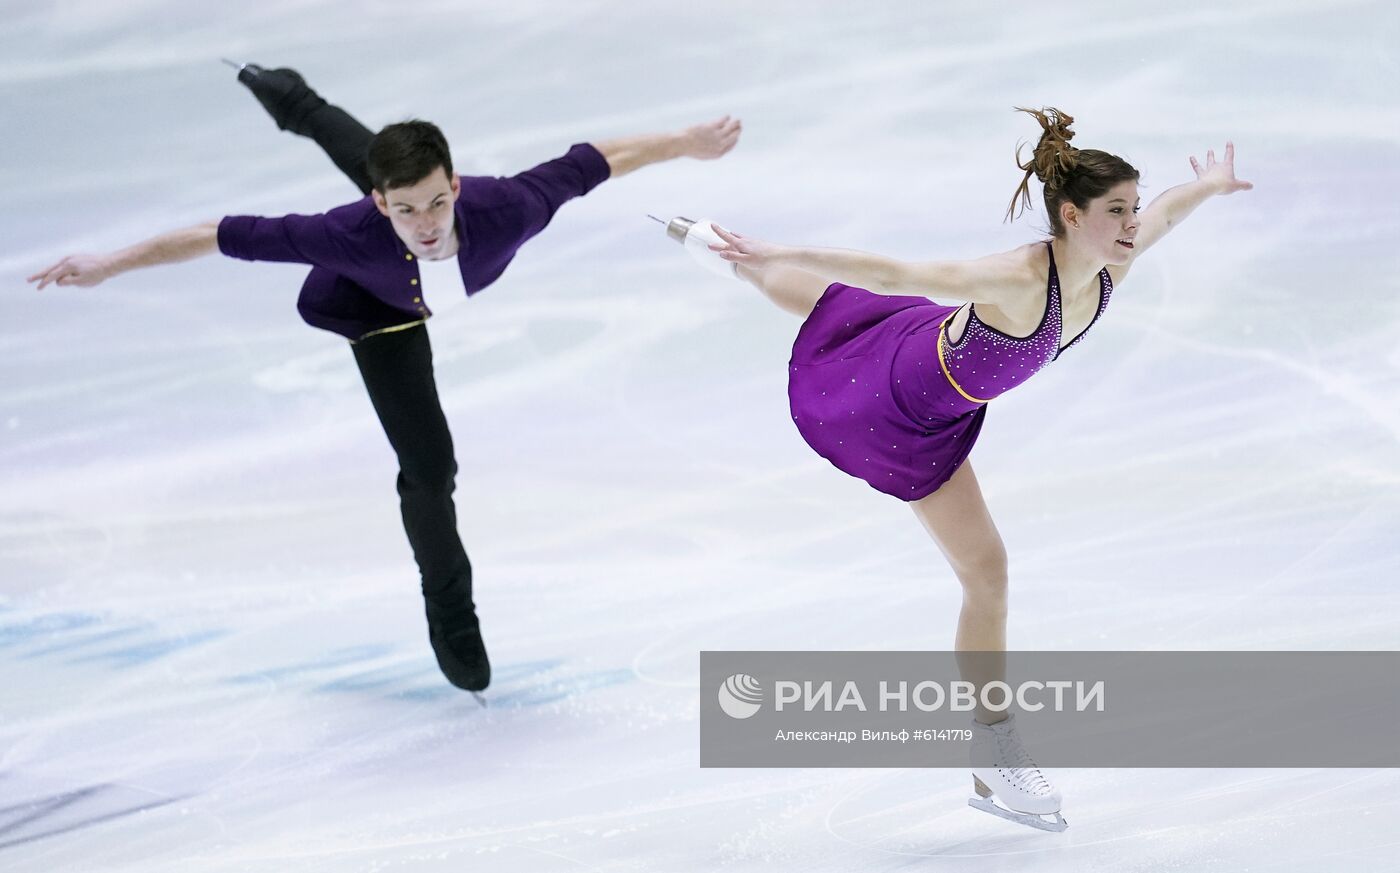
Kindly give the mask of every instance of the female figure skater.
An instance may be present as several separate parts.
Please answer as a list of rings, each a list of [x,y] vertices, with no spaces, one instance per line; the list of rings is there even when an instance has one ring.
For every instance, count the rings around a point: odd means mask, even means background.
[[[1042,182],[1052,238],[970,261],[908,263],[866,252],[773,244],[715,227],[722,242],[708,247],[780,307],[805,318],[794,344],[789,373],[789,397],[794,422],[809,445],[838,468],[907,503],[948,560],[964,590],[955,643],[958,653],[1005,653],[1008,579],[1007,555],[967,457],[982,426],[989,401],[1024,382],[1082,339],[1107,308],[1113,291],[1140,256],[1206,199],[1252,188],[1234,175],[1232,143],[1220,162],[1208,151],[1204,168],[1191,157],[1197,180],[1167,190],[1138,215],[1138,171],[1116,155],[1070,146],[1072,117],[1048,108],[1028,111],[1044,130],[1029,161],[1016,163],[1026,173],[1007,211],[1009,221],[1030,205],[1029,180],[1032,173]],[[1061,797],[1022,749],[1012,718],[979,707],[974,720],[973,763],[995,761],[1002,766],[974,766],[975,807],[1043,829],[1062,830]],[[963,675],[977,685],[1004,677],[1004,655],[960,656]],[[955,306],[933,303],[925,295],[965,302]]]

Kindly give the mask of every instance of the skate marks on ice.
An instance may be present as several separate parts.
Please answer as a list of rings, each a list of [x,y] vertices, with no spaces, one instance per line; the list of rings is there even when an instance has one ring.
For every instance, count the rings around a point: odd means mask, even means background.
[[[254,643],[239,640],[229,628],[209,627],[176,630],[148,620],[87,611],[53,610],[26,610],[0,605],[0,655],[11,661],[51,661],[55,670],[67,667],[83,667],[88,678],[92,666],[120,672],[148,666],[221,640],[226,642],[220,656],[232,663],[246,662]],[[345,647],[307,658],[284,658],[261,669],[209,678],[206,689],[222,683],[233,686],[255,684],[275,689],[298,689],[314,693],[344,693],[373,692],[387,699],[432,700],[459,698],[462,694],[443,682],[431,658],[405,645],[374,643]],[[488,699],[499,708],[522,708],[550,703],[587,691],[631,681],[636,676],[630,668],[577,669],[561,658],[504,664],[497,668]],[[13,698],[4,709],[10,725],[18,713]],[[154,698],[163,699],[169,690],[155,689]]]
[[[0,851],[48,837],[64,835],[129,816],[136,815],[187,799],[181,796],[152,798],[154,792],[130,786],[109,783],[92,785],[0,808]]]
[[[1009,808],[996,798],[992,790],[975,777],[974,782],[975,795],[968,800],[968,806],[1010,822],[1048,832],[1060,833],[1067,829],[1068,823],[1059,812],[1040,814],[1017,811]]]
[[[1125,869],[1131,862],[1142,865],[1133,869],[1155,869],[1168,857],[1176,867],[1207,870],[1324,869],[1326,859],[1346,855],[1377,858],[1400,841],[1385,840],[1376,828],[1358,823],[1375,816],[1395,816],[1400,800],[1376,805],[1375,796],[1395,797],[1400,775],[1385,771],[1331,770],[1063,770],[1055,775],[1066,796],[1064,812],[1073,825],[1061,834],[1042,832],[979,814],[965,806],[967,774],[949,768],[864,774],[849,781],[850,790],[830,803],[824,822],[825,831],[845,843],[866,851],[901,857],[935,857],[945,859],[1008,858],[1008,870],[1053,869]],[[1343,851],[1315,839],[1316,831],[1344,828],[1357,836]],[[1285,864],[1261,864],[1254,848],[1262,840],[1276,845],[1270,856],[1289,859]]]
[[[59,610],[25,610],[0,608],[0,651],[17,660],[53,659],[69,666],[99,664],[118,670],[142,666],[227,636],[231,632],[222,628],[204,628],[174,632],[146,619],[120,618],[98,612]]]
[[[87,841],[73,834],[99,825],[191,839],[217,837],[227,832],[221,817],[235,797],[275,798],[301,786],[358,772],[372,772],[455,738],[486,731],[497,733],[520,712],[545,707],[576,713],[588,710],[587,693],[633,680],[631,670],[583,667],[562,658],[500,664],[489,692],[489,711],[442,680],[425,647],[369,643],[309,657],[261,649],[255,634],[218,632],[175,634],[167,627],[88,612],[51,612],[6,608],[0,612],[0,675],[7,690],[0,722],[0,797],[0,850],[54,838],[54,852],[80,851]],[[262,668],[226,676],[210,666],[260,659]],[[185,799],[191,802],[175,811],[155,812]]]
[[[401,655],[399,646],[371,645],[339,650],[322,657],[228,678],[228,682],[240,684],[273,683],[280,691],[301,690],[315,694],[355,694],[367,692],[386,700],[435,701],[474,700],[500,710],[522,709],[556,703],[591,691],[632,681],[635,677],[630,668],[579,670],[562,658],[502,664],[494,667],[491,687],[481,694],[468,695],[446,683],[434,662],[417,652]]]
[[[44,588],[54,577],[79,578],[100,573],[112,557],[117,537],[111,525],[103,521],[59,512],[28,509],[20,511],[0,511],[0,565],[5,569],[0,584],[0,622],[6,611],[4,596],[19,597]],[[20,465],[23,451],[6,445],[0,453],[0,465]],[[84,439],[112,438],[113,432],[84,434]],[[6,644],[6,632],[0,628],[0,648]]]

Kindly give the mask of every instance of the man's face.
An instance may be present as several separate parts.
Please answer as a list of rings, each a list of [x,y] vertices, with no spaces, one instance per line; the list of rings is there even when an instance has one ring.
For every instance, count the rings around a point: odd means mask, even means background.
[[[414,255],[423,259],[433,260],[445,257],[455,251],[454,220],[453,205],[460,191],[460,178],[454,173],[450,179],[442,167],[438,167],[426,177],[410,186],[389,189],[383,192],[374,189],[372,195],[379,211],[389,219],[397,235]]]

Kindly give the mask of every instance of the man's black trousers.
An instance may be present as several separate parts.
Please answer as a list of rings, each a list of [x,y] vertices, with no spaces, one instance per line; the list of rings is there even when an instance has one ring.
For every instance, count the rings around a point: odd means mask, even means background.
[[[436,388],[429,339],[425,323],[403,329],[377,334],[352,344],[354,357],[379,420],[397,456],[400,470],[397,484],[404,527],[421,575],[424,594],[437,594],[454,587],[451,600],[459,608],[471,608],[471,567],[459,536],[453,495],[457,468],[452,440]],[[372,189],[367,168],[367,149],[373,134],[343,109],[325,103],[298,120],[294,131],[313,139],[364,194]]]

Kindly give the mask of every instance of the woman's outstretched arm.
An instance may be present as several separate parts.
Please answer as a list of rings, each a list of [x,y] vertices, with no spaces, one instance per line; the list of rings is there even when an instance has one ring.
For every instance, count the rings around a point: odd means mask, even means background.
[[[1110,270],[1116,281],[1138,257],[1184,219],[1202,203],[1214,196],[1225,195],[1253,189],[1253,184],[1236,178],[1234,168],[1234,144],[1227,141],[1223,160],[1217,163],[1213,149],[1207,152],[1204,169],[1193,155],[1189,160],[1197,180],[1170,188],[1153,200],[1139,216],[1140,225],[1132,258],[1127,264],[1110,266]]]
[[[795,268],[828,279],[890,296],[924,296],[998,305],[1017,305],[1029,290],[1034,291],[1043,280],[1028,270],[1026,260],[1013,252],[1001,253],[965,261],[907,262],[881,255],[855,250],[781,245],[737,234],[715,225],[715,230],[725,244],[709,246],[723,259],[757,270],[775,266]]]

